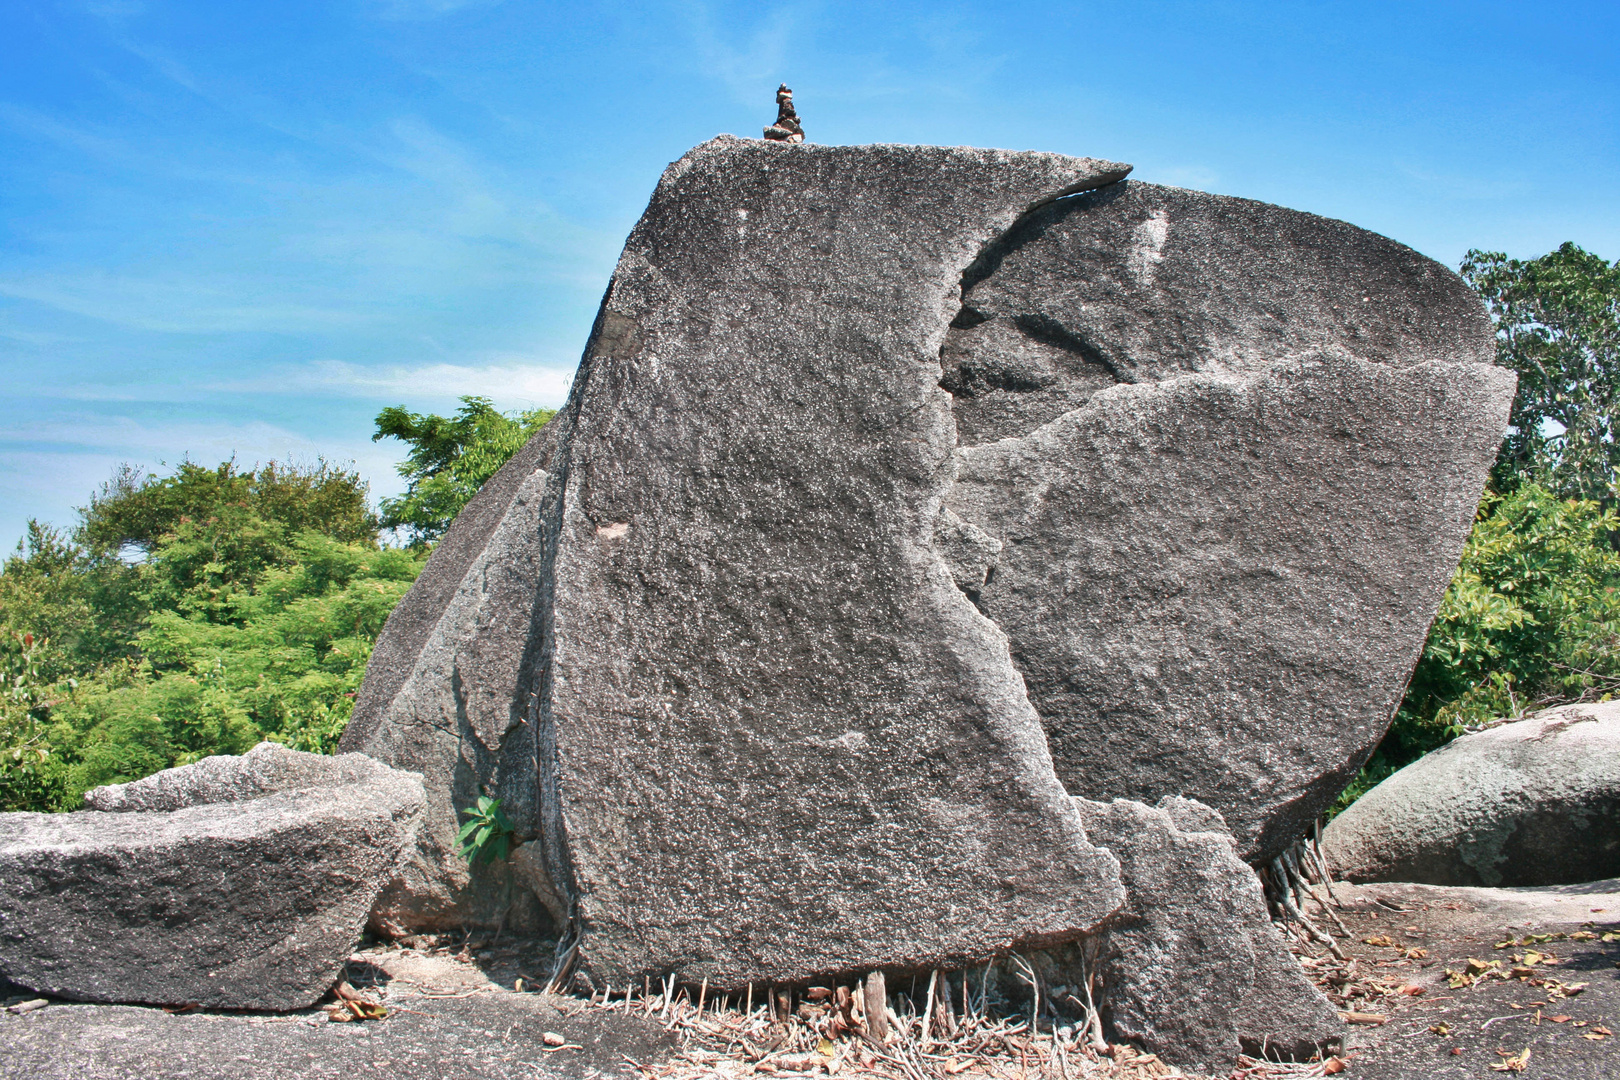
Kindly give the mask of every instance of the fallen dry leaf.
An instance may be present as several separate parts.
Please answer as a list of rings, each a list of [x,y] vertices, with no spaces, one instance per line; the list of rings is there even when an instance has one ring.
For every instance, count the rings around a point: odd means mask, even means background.
[[[1388,935],[1379,935],[1363,939],[1363,942],[1368,945],[1380,947],[1394,947],[1396,943]]]
[[[1608,1037],[1604,1034],[1593,1031],[1581,1032],[1582,1037],[1594,1041],[1600,1041]]]
[[[1544,1017],[1546,1020],[1553,1023],[1563,1023],[1568,1022],[1571,1018],[1570,1016],[1560,1014],[1560,1015]]]
[[[1449,1035],[1451,1030],[1448,1024],[1441,1022],[1428,1027],[1429,1032],[1441,1036]]]
[[[1506,1072],[1522,1072],[1527,1066],[1531,1050],[1527,1047],[1518,1054],[1505,1057],[1503,1061],[1491,1064],[1490,1068],[1495,1071]],[[1498,1054],[1509,1054],[1499,1049]]]
[[[1406,951],[1405,955],[1407,959],[1426,959],[1429,955],[1427,950],[1423,948],[1411,948]]]
[[[1426,992],[1426,988],[1420,985],[1414,984],[1407,984],[1400,988],[1399,993],[1408,996],[1420,996]]]
[[[1341,1018],[1346,1024],[1369,1026],[1378,1026],[1387,1022],[1387,1016],[1381,1014],[1352,1012],[1341,1012]]]
[[[1320,1070],[1322,1075],[1333,1075],[1343,1072],[1349,1067],[1347,1062],[1343,1059],[1335,1056],[1328,1059],[1323,1062]]]

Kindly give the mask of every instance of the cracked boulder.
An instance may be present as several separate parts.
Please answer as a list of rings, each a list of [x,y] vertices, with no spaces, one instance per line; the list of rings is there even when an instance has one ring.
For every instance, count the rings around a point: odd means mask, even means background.
[[[1121,895],[1115,860],[1088,844],[1001,634],[957,586],[994,542],[964,526],[953,565],[935,547],[940,500],[953,482],[955,430],[937,359],[965,267],[1033,205],[1120,180],[1129,166],[1048,154],[931,147],[783,145],[721,136],[668,168],[617,267],[567,405],[543,438],[499,473],[450,529],[420,582],[385,628],[344,745],[423,770],[435,799],[430,837],[449,836],[490,760],[491,789],[520,803],[538,750],[539,814],[519,825],[538,832],[547,877],[577,916],[587,977],[612,984],[670,973],[719,988],[863,967],[934,965],[1076,938],[1114,911]],[[423,849],[413,903],[457,898],[443,846]]]
[[[946,510],[1000,545],[969,594],[1006,635],[1066,789],[1080,797],[1155,802],[1169,794],[1196,798],[1220,810],[1249,861],[1274,858],[1330,804],[1383,736],[1457,561],[1505,425],[1515,378],[1493,364],[1493,334],[1480,301],[1451,271],[1384,237],[1338,222],[1255,202],[1128,181],[1041,208],[987,248],[963,276],[962,303],[941,346],[942,384],[951,394],[959,441],[957,482],[945,496]]]
[[[484,789],[501,796],[523,841],[523,879],[579,932],[581,971],[600,985],[666,975],[723,988],[858,970],[945,967],[1083,938],[1120,906],[1117,860],[1092,842],[1072,795],[1099,800],[1195,796],[1223,813],[1247,859],[1284,847],[1338,792],[1382,734],[1459,552],[1505,421],[1514,381],[1491,363],[1490,329],[1478,300],[1446,269],[1370,232],[1274,207],[1127,182],[1128,166],[1056,155],[932,147],[792,145],[719,137],[669,166],[620,258],[564,410],[459,516],[380,638],[343,745],[425,774],[431,810],[415,862],[383,906],[397,929],[490,919],[503,895],[450,854],[457,816]]]
[[[1239,857],[1219,814],[1197,801],[1168,797],[1155,807],[1124,800],[1102,803],[1076,798],[1089,838],[1118,857],[1126,892],[1125,904],[1103,934],[1053,955],[1060,969],[1047,973],[1049,982],[1081,985],[1087,970],[1098,973],[1101,1015],[1115,1037],[1133,1041],[1168,1062],[1200,1072],[1224,1073],[1240,1053],[1304,1061],[1342,1042],[1343,1026],[1335,1008],[1310,982],[1269,917],[1259,878]],[[1073,963],[1082,947],[1091,959],[1088,970]]]
[[[412,846],[425,803],[421,779],[354,754],[331,758],[263,744],[241,758],[217,757],[87,795],[90,810],[64,814],[0,813],[0,977],[32,990],[74,1000],[283,1011],[311,1006],[332,986],[362,933],[371,905]]]
[[[1335,872],[1356,881],[1403,881],[1448,886],[1525,887],[1577,884],[1620,876],[1620,702],[1568,705],[1458,738],[1388,777],[1329,823],[1322,836],[1323,850]]]

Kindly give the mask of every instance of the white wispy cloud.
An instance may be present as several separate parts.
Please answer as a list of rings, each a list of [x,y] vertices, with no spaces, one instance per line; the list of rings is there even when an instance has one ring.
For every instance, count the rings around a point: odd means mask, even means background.
[[[741,26],[734,12],[717,19],[706,3],[685,5],[683,12],[699,66],[710,76],[721,81],[738,101],[757,105],[762,85],[778,80],[784,72],[791,42],[804,32],[802,15],[794,8],[779,6],[757,10],[757,19],[752,26]]]
[[[369,320],[367,315],[353,309],[281,301],[256,304],[247,301],[248,287],[225,287],[197,276],[147,277],[88,271],[70,276],[58,274],[9,275],[0,278],[0,295],[42,304],[61,311],[134,329],[176,333],[327,330],[357,326]]]
[[[367,366],[335,361],[317,362],[302,370],[283,372],[272,378],[248,382],[216,383],[210,389],[265,392],[315,392],[336,393],[379,401],[448,402],[462,396],[486,396],[502,408],[537,407],[559,407],[566,398],[573,378],[573,367],[508,359],[476,366],[446,362],[421,365]]]

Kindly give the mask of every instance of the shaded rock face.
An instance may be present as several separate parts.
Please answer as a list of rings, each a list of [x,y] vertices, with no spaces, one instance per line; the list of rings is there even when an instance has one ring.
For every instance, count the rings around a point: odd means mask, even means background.
[[[1343,1028],[1335,1008],[1309,981],[1270,920],[1258,877],[1239,857],[1218,813],[1195,801],[1168,796],[1156,808],[1120,799],[1108,804],[1076,798],[1089,838],[1119,858],[1126,902],[1106,931],[1084,944],[1100,977],[1102,1014],[1116,1036],[1136,1042],[1171,1063],[1200,1072],[1226,1072],[1240,1051],[1305,1060],[1342,1040]],[[1046,974],[1050,983],[1082,984],[1086,973],[1075,964],[1076,946],[1052,954],[1056,969]]]
[[[947,510],[1001,545],[972,596],[1007,635],[1066,788],[1078,796],[1154,801],[1169,794],[1193,796],[1221,810],[1248,860],[1267,860],[1291,843],[1335,797],[1384,734],[1461,550],[1512,400],[1513,375],[1492,366],[1492,332],[1478,299],[1448,270],[1389,240],[1342,223],[1243,200],[1128,182],[1042,208],[985,251],[963,278],[963,301],[940,353],[962,445]]]
[[[514,930],[546,929],[552,925],[543,907],[506,863],[471,865],[455,855],[460,810],[471,807],[486,788],[498,796],[521,841],[538,835],[536,754],[538,745],[533,720],[538,642],[531,634],[541,596],[540,507],[552,481],[548,467],[554,447],[550,428],[537,435],[483,486],[440,541],[414,586],[390,615],[370,662],[340,749],[361,752],[387,764],[421,772],[429,803],[415,854],[377,902],[372,929],[388,935],[460,927],[505,925]]]
[[[164,1004],[198,1003],[207,1007],[283,1011],[310,1006],[330,988],[359,938],[372,903],[412,846],[425,801],[421,779],[352,755],[335,759],[265,745],[240,758],[212,758],[131,784],[91,792],[90,803],[116,809],[0,817],[0,976],[36,991],[83,1001]]]
[[[1323,849],[1335,871],[1354,881],[1403,881],[1449,886],[1526,887],[1582,883],[1620,876],[1620,702],[1560,707],[1461,737],[1388,777],[1327,825],[1322,838]]]

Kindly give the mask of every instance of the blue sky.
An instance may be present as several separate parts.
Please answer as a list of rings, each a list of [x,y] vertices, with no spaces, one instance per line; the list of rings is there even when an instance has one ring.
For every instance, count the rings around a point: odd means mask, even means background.
[[[167,0],[5,0],[0,5],[0,414],[0,543],[9,549],[30,516],[65,525],[117,463],[328,458],[355,462],[379,494],[397,491],[397,444],[370,442],[373,416],[386,404],[450,411],[458,394],[485,394],[507,409],[560,403],[617,253],[665,164],[716,132],[754,135],[774,117],[773,88],[790,83],[811,141],[942,143],[1043,149],[1132,161],[1138,178],[1260,199],[1348,220],[1391,236],[1453,266],[1470,246],[1532,257],[1570,239],[1613,260],[1620,254],[1620,4],[1228,3],[551,4],[516,0],[279,0],[274,5]]]

